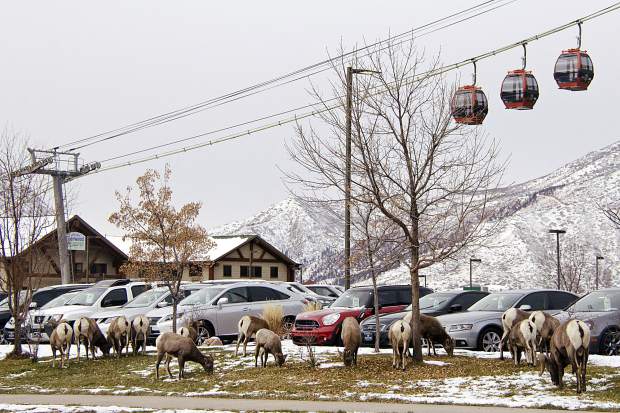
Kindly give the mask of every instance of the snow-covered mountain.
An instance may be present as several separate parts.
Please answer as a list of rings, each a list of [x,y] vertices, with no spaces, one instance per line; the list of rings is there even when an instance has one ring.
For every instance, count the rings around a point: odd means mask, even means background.
[[[424,270],[429,286],[442,289],[461,286],[469,281],[469,258],[473,256],[483,259],[481,264],[475,264],[473,274],[474,282],[493,287],[531,287],[552,286],[555,268],[547,256],[555,247],[555,236],[548,233],[548,229],[559,228],[567,230],[567,234],[562,236],[562,242],[574,241],[582,246],[591,265],[586,268],[588,275],[594,272],[595,255],[599,254],[605,257],[600,271],[611,274],[614,284],[618,285],[620,281],[620,231],[615,229],[597,207],[597,203],[620,200],[620,141],[565,165],[545,176],[522,183],[508,186],[497,191],[497,199],[493,202],[494,222],[488,225],[499,225],[496,235],[482,248],[465,251],[453,260],[435,265]],[[341,275],[342,249],[342,225],[319,211],[314,211],[293,199],[287,199],[245,220],[232,223],[211,232],[219,234],[257,233],[304,265],[304,274],[315,279],[332,279]],[[403,265],[380,275],[381,283],[409,282],[407,267]]]

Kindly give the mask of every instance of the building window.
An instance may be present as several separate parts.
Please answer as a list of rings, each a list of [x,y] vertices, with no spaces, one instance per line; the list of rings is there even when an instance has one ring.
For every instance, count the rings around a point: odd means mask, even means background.
[[[253,266],[252,269],[252,276],[258,278],[262,278],[262,267],[258,266]]]
[[[223,276],[226,277],[231,277],[232,275],[232,266],[230,265],[223,265]]]
[[[107,274],[107,264],[103,263],[95,263],[91,265],[90,272],[92,274],[98,275],[99,274]]]
[[[279,274],[278,273],[278,268],[277,266],[273,266],[271,267],[270,268],[270,277],[273,278],[278,278]]]
[[[241,267],[240,265],[240,277],[248,277],[248,266],[246,266],[242,265]]]

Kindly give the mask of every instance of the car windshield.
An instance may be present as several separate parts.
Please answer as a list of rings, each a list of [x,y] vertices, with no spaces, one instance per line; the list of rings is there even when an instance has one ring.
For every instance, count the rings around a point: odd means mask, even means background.
[[[224,290],[224,288],[216,288],[208,287],[192,294],[188,297],[179,302],[180,305],[194,305],[207,304],[213,300],[218,294]]]
[[[495,311],[502,312],[513,306],[517,301],[517,300],[523,296],[522,294],[514,293],[494,293],[485,297],[471,306],[467,311]]]
[[[319,295],[327,296],[331,296],[334,295],[334,292],[329,289],[328,287],[317,286],[313,286],[311,287],[307,287],[315,293]]]
[[[168,290],[167,288],[163,289],[152,289],[145,292],[139,295],[131,301],[124,305],[125,308],[133,308],[148,307],[160,299]]]
[[[433,293],[420,298],[419,304],[421,310],[429,309],[434,308],[439,308],[445,305],[454,295],[454,294],[437,293]],[[411,306],[407,307],[410,311]]]
[[[53,299],[41,307],[41,309],[44,309],[57,307],[65,305],[65,304],[79,293],[79,291],[72,291],[74,292],[69,292],[61,295]]]
[[[77,294],[71,299],[65,305],[75,305],[92,306],[97,300],[106,290],[106,288],[92,288],[81,291]]]
[[[8,296],[1,301],[0,302],[0,307],[4,307],[8,308],[9,298]],[[26,291],[21,291],[19,295],[19,299],[20,301],[24,299],[26,294]]]
[[[349,308],[366,307],[370,307],[373,299],[373,292],[370,290],[348,290],[334,301],[331,307],[342,307]]]
[[[620,308],[620,291],[594,291],[577,301],[569,310],[575,312],[599,312],[618,311]]]

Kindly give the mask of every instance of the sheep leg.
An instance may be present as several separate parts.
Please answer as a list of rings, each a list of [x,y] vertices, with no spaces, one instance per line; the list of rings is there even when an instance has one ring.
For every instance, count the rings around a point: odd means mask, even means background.
[[[52,351],[53,358],[52,362],[52,366],[53,368],[55,367],[56,353],[56,349],[53,345],[51,349]]]
[[[79,363],[80,359],[80,349],[81,343],[80,336],[78,336],[76,341],[77,347],[77,360]]]
[[[357,366],[357,358],[359,347],[355,349],[354,354],[354,365]]]
[[[406,359],[408,348],[407,347],[408,342],[407,340],[403,340],[403,344],[402,357],[401,361],[402,363],[402,370],[405,371],[406,367]]]
[[[269,352],[264,348],[263,347],[262,357],[261,362],[262,360],[262,367],[265,368],[267,363]],[[275,354],[274,357],[275,359]]]
[[[166,368],[170,378],[173,378],[173,376],[170,369],[170,364],[172,357],[168,354],[166,354]]]
[[[182,355],[179,355],[178,359],[179,375],[178,373],[179,380],[184,378],[184,367],[185,361]]]
[[[427,350],[428,350],[427,354],[430,358],[431,354],[431,343],[428,339],[426,340],[427,346]]]
[[[260,354],[260,350],[261,348],[258,344],[255,349],[255,369],[257,366],[257,361]],[[262,361],[262,354],[261,356],[261,363]]]
[[[437,357],[436,348],[434,342],[435,341],[431,341],[433,349],[433,353],[435,357]]]
[[[159,377],[159,367],[164,355],[164,353],[162,353],[158,352],[157,357],[155,368],[156,372],[156,378],[158,381]]]
[[[130,339],[129,335],[126,335],[126,339],[125,337],[126,343],[126,356],[129,357],[129,351]]]
[[[499,344],[500,346],[500,360],[504,360],[503,349],[503,347],[505,343],[508,336],[508,331],[504,330],[502,337]]]
[[[247,354],[247,344],[250,338],[248,334],[245,334],[244,337],[243,348],[243,352],[244,358]]]
[[[240,342],[240,341],[244,339],[245,335],[241,332],[238,337],[236,344],[235,355],[236,357],[238,354],[238,350]]]
[[[394,343],[392,343],[393,357],[393,362],[392,364],[393,368],[397,368],[397,355],[400,356],[400,354],[398,354],[398,344]]]

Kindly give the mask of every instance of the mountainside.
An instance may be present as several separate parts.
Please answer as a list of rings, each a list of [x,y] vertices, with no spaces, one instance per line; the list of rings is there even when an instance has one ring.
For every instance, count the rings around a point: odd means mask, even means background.
[[[597,202],[603,203],[620,200],[620,142],[590,153],[543,177],[499,189],[491,207],[494,221],[488,225],[497,225],[497,232],[485,247],[464,251],[453,260],[424,269],[428,285],[435,288],[448,288],[457,287],[469,282],[469,258],[473,256],[483,259],[481,264],[474,264],[473,281],[492,288],[554,286],[555,262],[551,258],[555,250],[555,235],[549,234],[548,229],[566,229],[567,233],[561,236],[561,241],[580,245],[585,254],[586,266],[583,271],[588,277],[594,273],[596,254],[606,257],[600,266],[601,274],[611,277],[614,284],[619,284],[620,235],[597,207]],[[292,199],[287,199],[250,218],[221,227],[211,232],[218,234],[257,233],[304,265],[304,278],[311,274],[314,279],[333,280],[341,275],[342,245],[342,225],[327,218],[327,214],[313,211]],[[409,282],[407,267],[402,265],[381,275],[380,283]]]

